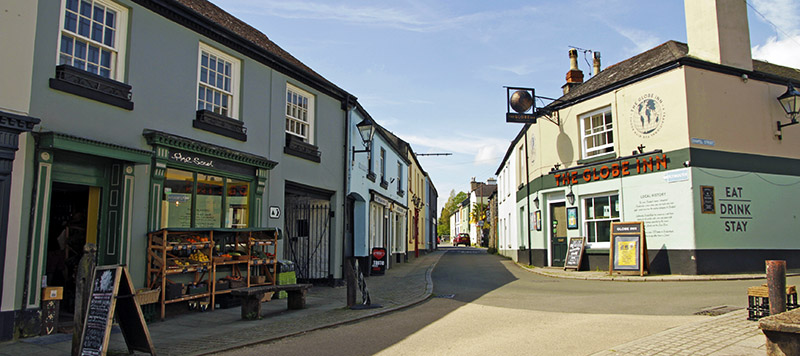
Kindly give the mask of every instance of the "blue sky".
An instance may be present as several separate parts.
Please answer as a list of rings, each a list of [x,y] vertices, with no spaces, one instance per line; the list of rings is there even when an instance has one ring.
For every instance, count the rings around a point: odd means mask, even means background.
[[[505,86],[535,87],[537,95],[559,98],[569,66],[567,51],[573,47],[601,52],[603,69],[669,40],[686,41],[684,2],[680,0],[480,1],[403,0],[335,1],[210,0],[215,4],[266,34],[271,40],[326,78],[355,96],[376,121],[409,143],[417,153],[452,152],[452,156],[419,157],[420,162],[431,177],[440,195],[439,210],[451,191],[468,191],[471,176],[482,182],[493,176],[510,142],[522,126],[505,122]],[[748,0],[748,16],[754,57],[779,64],[800,68],[800,0]],[[589,79],[591,57],[580,52],[579,65]]]

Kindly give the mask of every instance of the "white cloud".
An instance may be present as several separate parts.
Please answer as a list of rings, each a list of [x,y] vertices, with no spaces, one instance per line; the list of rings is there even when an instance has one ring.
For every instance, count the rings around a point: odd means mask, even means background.
[[[774,37],[769,37],[764,45],[757,45],[752,48],[752,54],[753,58],[767,61],[771,63],[787,66],[795,68],[800,68],[800,41],[800,35],[781,39]]]
[[[649,32],[637,29],[627,28],[620,27],[612,24],[608,25],[619,34],[631,41],[635,46],[632,50],[633,53],[642,53],[655,47],[662,42],[657,36]]]
[[[765,43],[759,44],[752,47],[752,52],[753,58],[764,60],[773,63],[796,68],[800,68],[800,23],[800,4],[795,0],[752,0],[751,4],[763,18],[760,16],[755,16],[771,26],[776,27],[776,36],[772,36],[766,39]]]
[[[509,72],[519,76],[527,75],[532,73],[536,70],[530,66],[525,64],[519,64],[521,65],[507,66],[489,66],[490,69],[493,69],[498,71]]]
[[[403,7],[403,4],[390,6],[356,5],[306,1],[296,2],[252,0],[217,0],[218,3],[225,3],[226,8],[237,8],[237,13],[247,13],[291,19],[324,20],[385,27],[417,32],[430,32],[462,27],[468,24],[484,22],[511,17],[527,16],[534,8],[529,6],[523,8],[500,11],[490,11],[454,16],[449,16],[426,6],[409,6]]]
[[[510,141],[505,138],[480,136],[454,133],[456,134],[450,134],[445,137],[423,136],[406,134],[399,134],[405,141],[412,145],[416,153],[423,153],[430,152],[445,153],[443,152],[473,156],[472,164],[477,166],[486,165],[497,165],[504,154],[509,145]]]

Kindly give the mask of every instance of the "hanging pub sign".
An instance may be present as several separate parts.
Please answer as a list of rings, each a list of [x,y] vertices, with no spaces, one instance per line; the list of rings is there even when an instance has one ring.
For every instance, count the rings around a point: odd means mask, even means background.
[[[649,259],[647,249],[643,222],[611,222],[611,242],[609,258],[609,273],[634,274],[644,275],[645,271],[649,272]]]
[[[537,120],[536,110],[534,101],[535,95],[535,90],[532,88],[528,88],[506,87],[507,91],[507,107],[506,122],[513,123],[528,123],[535,124]]]
[[[155,350],[146,324],[140,308],[134,297],[135,291],[126,267],[113,265],[109,266],[99,266],[95,268],[90,288],[90,295],[80,342],[79,356],[106,356],[113,318],[115,314],[130,354],[135,350],[155,355]]]
[[[372,256],[371,275],[383,275],[385,274],[387,259],[387,253],[385,248],[376,247],[372,249]]]

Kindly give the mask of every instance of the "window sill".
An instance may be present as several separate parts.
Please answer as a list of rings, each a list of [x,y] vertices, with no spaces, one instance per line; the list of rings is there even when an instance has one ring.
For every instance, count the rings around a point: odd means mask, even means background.
[[[404,191],[400,190],[401,191],[397,191],[398,196],[403,197],[405,193]]]
[[[577,161],[577,164],[581,165],[585,164],[598,162],[612,159],[617,158],[617,157],[616,153],[612,152],[608,153],[607,153],[595,156],[589,158],[583,159]]]
[[[247,141],[246,129],[241,121],[218,114],[208,110],[198,110],[196,113],[196,117],[193,123],[193,127],[238,140],[243,141]]]
[[[390,184],[385,180],[381,180],[380,185],[382,188],[386,189],[388,188],[388,184]]]
[[[376,175],[375,173],[370,171],[367,175],[366,178],[371,181],[374,182],[376,181]]]
[[[55,78],[51,78],[49,82],[50,88],[83,97],[128,110],[133,110],[134,105],[131,99],[132,95],[131,90],[131,86],[120,82],[97,75],[69,65],[56,65]]]
[[[305,142],[300,138],[287,133],[285,136],[286,140],[284,149],[284,153],[318,163],[321,162],[321,153],[318,148],[318,147]]]

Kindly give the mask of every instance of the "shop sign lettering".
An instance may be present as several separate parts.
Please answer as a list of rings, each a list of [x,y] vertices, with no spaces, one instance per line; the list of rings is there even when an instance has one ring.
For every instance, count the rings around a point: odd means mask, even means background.
[[[638,158],[634,161],[625,161],[599,166],[588,167],[582,170],[577,170],[553,174],[556,181],[556,186],[569,185],[575,185],[581,182],[585,183],[630,175],[634,172],[637,174],[659,171],[667,169],[667,156],[664,154],[659,156],[644,158]]]
[[[719,209],[720,215],[720,219],[724,220],[724,231],[732,233],[747,232],[749,222],[753,219],[751,211],[751,200],[746,199],[743,187],[731,186],[725,188],[725,198],[720,200]]]
[[[175,152],[169,158],[173,160],[179,162],[188,164],[192,164],[198,166],[214,168],[214,160],[204,160],[199,157],[193,157],[188,155],[184,155],[180,152]]]

